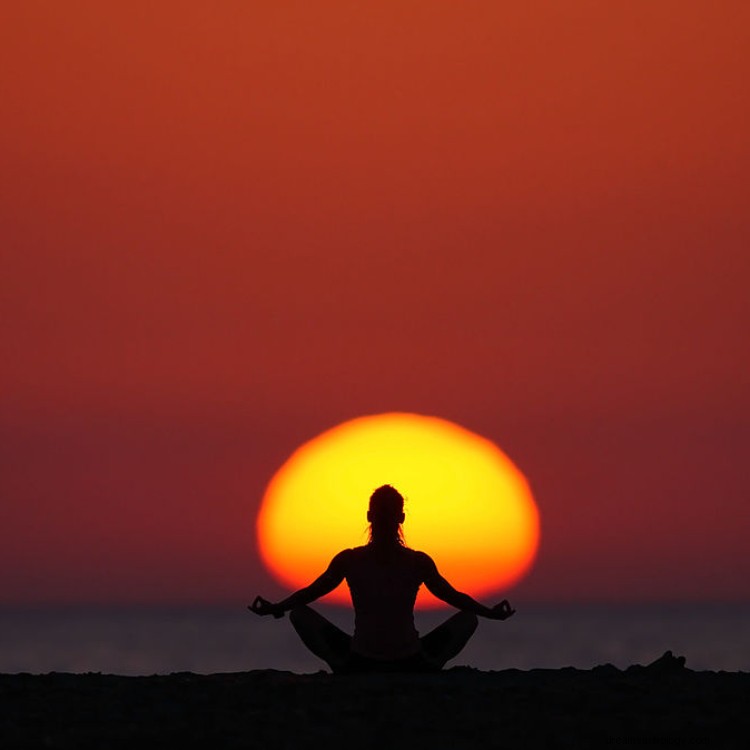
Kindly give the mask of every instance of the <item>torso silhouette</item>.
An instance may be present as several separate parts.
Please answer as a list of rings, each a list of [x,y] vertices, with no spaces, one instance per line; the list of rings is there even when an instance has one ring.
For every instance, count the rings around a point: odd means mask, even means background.
[[[424,579],[425,565],[430,559],[423,553],[397,545],[382,546],[372,544],[343,551],[341,555],[344,575],[350,590],[355,614],[355,624],[352,649],[363,656],[384,659],[397,659],[413,655],[419,651],[419,636],[414,624],[413,610],[418,589]]]

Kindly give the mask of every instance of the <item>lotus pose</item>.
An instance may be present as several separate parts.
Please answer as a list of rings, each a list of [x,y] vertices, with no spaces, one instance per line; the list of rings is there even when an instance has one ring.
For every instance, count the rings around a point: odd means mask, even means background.
[[[289,610],[291,623],[306,646],[336,673],[399,671],[414,672],[438,671],[464,647],[477,627],[477,616],[504,621],[515,613],[506,599],[494,607],[486,607],[468,595],[456,590],[440,575],[434,562],[428,555],[405,546],[401,526],[405,518],[403,496],[390,485],[383,485],[371,494],[367,516],[370,526],[370,540],[367,545],[344,550],[335,556],[324,573],[308,586],[297,591],[278,603],[272,603],[258,596],[248,608],[259,615],[271,615],[280,619]],[[354,636],[350,636],[306,605],[334,590],[344,580],[348,581],[355,614]],[[437,597],[460,611],[421,638],[415,628],[413,612],[417,592],[421,584]]]

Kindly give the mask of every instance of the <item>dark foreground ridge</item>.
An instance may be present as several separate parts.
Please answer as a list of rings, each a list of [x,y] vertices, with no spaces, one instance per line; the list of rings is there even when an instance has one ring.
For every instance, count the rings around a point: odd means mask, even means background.
[[[325,672],[303,675],[272,670],[204,675],[185,673],[139,677],[68,673],[0,675],[0,748],[135,748],[149,743],[163,747],[300,748],[395,748],[428,749],[634,746],[742,747],[750,733],[750,719],[746,713],[750,691],[750,674],[743,672],[695,672],[669,652],[652,664],[620,670],[609,664],[585,671],[573,668],[484,672],[468,667],[450,668],[439,674],[334,676]]]

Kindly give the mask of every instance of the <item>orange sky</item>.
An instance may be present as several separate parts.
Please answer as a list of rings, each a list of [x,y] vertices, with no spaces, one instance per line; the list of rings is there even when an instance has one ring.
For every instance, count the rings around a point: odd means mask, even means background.
[[[739,2],[394,2],[99,2],[26,0],[2,11],[0,45],[0,601],[240,601],[278,590],[259,568],[252,530],[257,504],[272,473],[299,444],[344,419],[399,409],[448,418],[497,442],[529,478],[542,515],[542,542],[537,566],[511,595],[528,599],[749,598],[747,503],[750,394],[748,379],[750,138],[750,5]]]

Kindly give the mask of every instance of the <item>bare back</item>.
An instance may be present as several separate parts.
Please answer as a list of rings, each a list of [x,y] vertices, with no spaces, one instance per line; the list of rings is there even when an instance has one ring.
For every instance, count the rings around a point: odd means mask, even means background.
[[[429,557],[423,553],[399,546],[381,548],[376,545],[368,545],[344,551],[341,556],[342,571],[349,587],[355,613],[355,627],[351,649],[364,656],[379,659],[396,659],[412,655],[419,651],[419,636],[414,624],[413,611],[417,592],[424,579]]]

